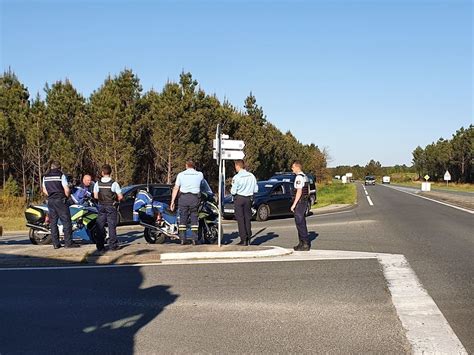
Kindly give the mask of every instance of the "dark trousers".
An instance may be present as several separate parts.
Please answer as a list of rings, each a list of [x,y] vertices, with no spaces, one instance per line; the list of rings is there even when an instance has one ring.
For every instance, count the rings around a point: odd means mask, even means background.
[[[51,234],[53,245],[59,245],[60,243],[59,239],[58,220],[59,218],[61,221],[63,226],[64,238],[65,245],[68,246],[72,244],[72,225],[70,211],[68,206],[66,202],[66,198],[49,198],[47,203],[48,207],[50,222],[51,230]]]
[[[252,216],[251,207],[252,204],[251,197],[237,195],[234,199],[235,218],[237,219],[239,235],[242,241],[249,241],[252,235],[251,228],[251,220]]]
[[[300,241],[304,242],[309,243],[309,239],[305,215],[308,204],[308,200],[306,199],[300,199],[296,206],[294,214],[295,218],[295,222],[298,233],[298,237]]]
[[[198,210],[200,199],[198,194],[184,193],[180,195],[178,202],[179,212],[179,216],[180,220],[178,225],[179,235],[181,239],[185,239],[186,235],[188,220],[191,225],[192,238],[197,241],[198,237],[198,231],[199,225],[198,214]]]
[[[105,242],[105,226],[107,223],[108,227],[109,239],[108,243],[110,247],[114,247],[118,245],[118,241],[116,233],[117,219],[117,210],[115,206],[107,205],[99,205],[97,222],[98,234],[96,244],[98,250],[104,248]]]

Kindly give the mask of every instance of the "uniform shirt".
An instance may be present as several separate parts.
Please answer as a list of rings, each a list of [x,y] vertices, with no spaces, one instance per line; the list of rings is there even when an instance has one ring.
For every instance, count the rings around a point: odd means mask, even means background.
[[[91,196],[90,187],[86,187],[82,185],[76,187],[74,192],[71,194],[71,198],[75,204],[83,204],[86,198],[92,197]]]
[[[114,182],[111,187],[111,191],[115,193],[116,194],[122,194],[122,192],[119,184],[115,181]],[[113,179],[110,177],[102,177],[100,181],[106,183],[111,181]],[[93,192],[95,193],[99,193],[99,184],[95,182]]]
[[[201,183],[204,178],[202,172],[196,171],[193,167],[178,174],[176,179],[175,186],[179,187],[181,193],[191,193],[196,194],[200,193],[201,189]]]
[[[294,187],[296,189],[303,189],[303,188],[305,185],[305,183],[309,182],[309,181],[306,175],[302,172],[300,173],[298,173],[295,178]],[[298,175],[301,174],[303,175]]]
[[[63,173],[60,178],[60,181],[61,181],[63,187],[68,187],[68,184],[66,176]],[[59,176],[58,178],[54,177],[45,177],[49,179],[49,181],[56,181],[56,179],[59,179]],[[45,187],[45,178],[43,178],[43,182],[42,185],[44,189]]]
[[[233,195],[248,196],[252,196],[253,194],[258,192],[258,187],[256,179],[254,175],[242,168],[233,178],[232,183],[231,194]]]

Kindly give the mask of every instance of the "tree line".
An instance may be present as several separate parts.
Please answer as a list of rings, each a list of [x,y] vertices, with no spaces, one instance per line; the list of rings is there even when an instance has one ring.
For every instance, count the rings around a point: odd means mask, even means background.
[[[31,97],[27,87],[22,83],[10,68],[0,78],[0,120],[2,187],[16,185],[23,196],[29,188],[37,192],[50,160],[60,160],[63,170],[79,180],[86,173],[97,177],[101,165],[107,163],[112,166],[114,177],[122,184],[153,182],[171,183],[184,166],[185,158],[192,157],[212,185],[216,186],[218,177],[217,166],[212,153],[212,141],[215,137],[216,124],[220,123],[224,132],[234,139],[244,140],[246,144],[245,150],[247,166],[260,179],[269,178],[275,171],[287,171],[292,161],[296,159],[301,160],[306,171],[324,179],[326,175],[327,153],[314,144],[301,144],[290,131],[284,133],[268,121],[262,107],[258,105],[255,97],[251,92],[245,100],[243,110],[239,109],[226,100],[222,102],[214,95],[207,94],[189,72],[180,74],[178,82],[166,82],[161,91],[151,90],[143,92],[139,78],[132,70],[124,70],[117,75],[107,77],[101,86],[87,98],[77,91],[69,80],[56,81],[53,85],[45,85],[45,99],[39,96]],[[230,174],[233,168],[229,162]]]
[[[451,139],[447,139],[441,138],[423,148],[418,145],[413,152],[413,165],[415,170],[421,178],[426,175],[430,176],[430,180],[438,181],[443,180],[445,172],[449,170],[453,182],[471,183],[474,182],[474,171],[473,167],[474,161],[474,125],[471,124],[466,130],[463,126],[453,134]]]
[[[337,175],[342,176],[348,173],[353,173],[353,178],[358,180],[362,179],[366,176],[372,175],[377,177],[388,176],[395,174],[403,174],[415,172],[414,171],[413,167],[409,167],[404,164],[403,165],[387,166],[384,167],[380,162],[372,159],[365,165],[355,165],[351,166],[347,165],[343,165],[327,169],[333,177]]]

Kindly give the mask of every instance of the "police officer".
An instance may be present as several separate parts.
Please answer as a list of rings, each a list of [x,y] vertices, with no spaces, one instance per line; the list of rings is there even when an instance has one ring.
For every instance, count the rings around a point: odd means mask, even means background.
[[[254,175],[246,170],[245,169],[245,164],[243,160],[236,160],[234,164],[237,173],[232,180],[232,184],[231,193],[234,197],[234,201],[235,217],[238,223],[238,228],[240,239],[239,245],[249,246],[250,240],[252,234],[251,229],[251,225],[252,211],[251,213],[252,200],[254,193],[258,192],[258,187],[256,179]]]
[[[292,170],[296,175],[294,184],[293,199],[293,203],[291,207],[291,211],[294,212],[296,226],[298,233],[299,243],[294,248],[295,251],[310,251],[310,244],[307,227],[305,214],[309,202],[309,180],[302,170],[302,165],[300,161],[295,161],[292,165]]]
[[[116,234],[117,216],[117,202],[123,199],[122,191],[118,183],[111,178],[111,166],[107,164],[104,164],[101,169],[102,178],[94,186],[94,196],[97,201],[98,199],[98,212],[97,225],[99,233],[96,243],[97,250],[100,252],[105,252],[105,224],[107,223],[108,227],[109,237],[108,245],[110,250],[119,250],[119,244]]]
[[[64,236],[64,243],[66,248],[74,248],[80,246],[72,242],[72,227],[70,211],[66,201],[70,193],[66,176],[62,173],[60,163],[57,161],[53,161],[50,166],[50,170],[44,175],[43,182],[43,191],[48,197],[48,207],[51,230],[51,234],[54,250],[62,247],[59,240],[58,219],[62,221]]]
[[[186,240],[186,234],[188,219],[190,220],[192,236],[192,242],[194,246],[197,242],[198,238],[198,229],[199,225],[198,216],[198,208],[200,200],[200,193],[202,180],[204,179],[202,172],[196,171],[194,162],[189,158],[185,163],[186,169],[178,174],[176,179],[175,186],[172,193],[172,198],[170,208],[173,212],[175,208],[175,201],[179,191],[180,192],[178,201],[180,222],[178,226],[179,236],[182,244],[185,244]]]
[[[93,190],[94,184],[90,175],[86,174],[87,175],[84,175],[82,180],[82,184],[74,188],[73,192],[71,195],[71,199],[74,204],[83,204],[88,198],[92,197]]]

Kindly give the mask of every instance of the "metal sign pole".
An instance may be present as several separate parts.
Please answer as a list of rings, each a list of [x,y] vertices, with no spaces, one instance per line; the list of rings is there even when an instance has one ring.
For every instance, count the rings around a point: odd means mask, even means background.
[[[218,208],[219,212],[218,229],[218,247],[221,247],[222,233],[222,174],[221,139],[221,127],[218,123],[216,133],[216,140],[217,156],[217,160],[219,168],[218,191]]]

